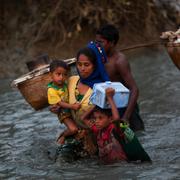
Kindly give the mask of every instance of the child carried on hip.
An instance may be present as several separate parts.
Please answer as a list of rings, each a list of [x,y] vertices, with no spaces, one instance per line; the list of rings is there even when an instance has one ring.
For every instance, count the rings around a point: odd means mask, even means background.
[[[48,102],[51,106],[51,110],[52,108],[54,113],[55,111],[61,123],[65,124],[67,128],[64,132],[60,134],[57,140],[57,143],[62,144],[64,143],[66,137],[72,135],[76,134],[78,132],[78,128],[76,124],[72,118],[70,110],[73,109],[73,110],[77,110],[81,107],[80,103],[68,104],[69,98],[67,84],[68,72],[69,68],[67,64],[63,61],[59,60],[53,60],[51,64],[50,65],[50,73],[52,80],[48,85],[48,89],[47,94],[48,98]]]

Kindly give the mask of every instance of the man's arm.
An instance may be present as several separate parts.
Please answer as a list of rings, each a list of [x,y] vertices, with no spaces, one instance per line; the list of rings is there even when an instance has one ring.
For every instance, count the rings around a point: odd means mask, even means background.
[[[117,61],[116,60],[116,65],[118,73],[119,73],[123,81],[125,86],[130,90],[130,93],[128,105],[124,114],[122,118],[122,119],[129,120],[130,117],[135,107],[138,97],[139,91],[135,81],[132,75],[129,63],[128,62],[125,57],[126,56],[121,55]]]

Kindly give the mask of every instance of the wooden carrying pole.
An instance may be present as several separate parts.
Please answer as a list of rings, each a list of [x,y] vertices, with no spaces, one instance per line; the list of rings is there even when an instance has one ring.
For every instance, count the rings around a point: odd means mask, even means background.
[[[148,43],[144,43],[131,46],[130,47],[120,48],[120,51],[126,51],[139,48],[147,47],[152,46],[165,45],[166,43],[159,41],[155,41]],[[69,59],[65,59],[64,61],[68,63],[69,64],[74,64],[76,62],[76,58],[73,58]]]
[[[139,48],[154,46],[161,46],[159,45],[166,47],[166,49],[171,59],[177,68],[180,69],[180,43],[174,44],[164,40],[165,41],[155,41],[148,43],[144,43],[131,46],[130,47],[120,48],[120,51],[124,52],[125,51],[131,50]],[[76,60],[75,58],[73,58],[69,59],[63,60],[69,64],[74,64]]]
[[[120,48],[120,51],[125,51],[133,49],[145,47],[153,46],[157,45],[155,46],[161,45],[165,45],[166,43],[159,41],[152,41],[154,42],[139,44],[128,47],[122,48]]]

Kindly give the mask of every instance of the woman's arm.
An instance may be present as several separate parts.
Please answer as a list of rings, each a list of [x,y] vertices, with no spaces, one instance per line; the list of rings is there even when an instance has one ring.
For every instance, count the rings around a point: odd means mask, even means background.
[[[91,116],[94,110],[95,106],[92,107],[88,110],[85,112],[84,113],[81,117],[81,120],[90,128],[92,128],[94,124],[94,122],[92,118],[91,120]]]
[[[81,118],[83,121],[89,119],[90,119],[90,115],[91,115],[95,107],[96,106],[93,106],[85,112],[81,117]]]

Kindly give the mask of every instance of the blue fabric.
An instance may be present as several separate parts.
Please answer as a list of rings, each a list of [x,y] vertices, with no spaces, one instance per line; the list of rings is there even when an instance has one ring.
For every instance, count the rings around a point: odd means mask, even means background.
[[[96,55],[96,65],[95,69],[92,73],[88,78],[82,78],[80,75],[80,81],[84,84],[88,85],[89,87],[93,88],[93,85],[96,83],[104,82],[106,81],[110,81],[109,77],[105,69],[104,64],[105,63],[107,62],[107,58],[104,50],[100,44],[96,42],[90,41],[92,42],[88,43],[87,47],[91,49]]]

